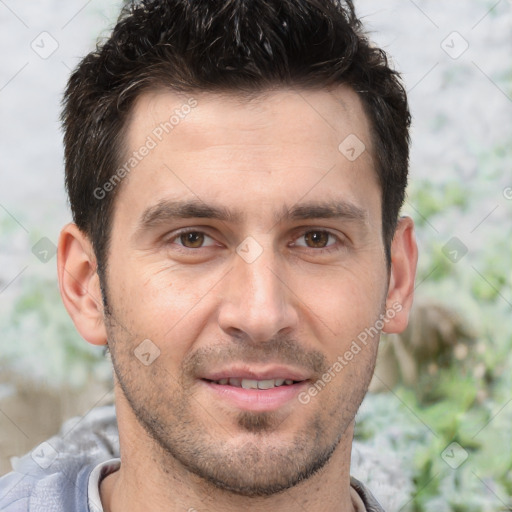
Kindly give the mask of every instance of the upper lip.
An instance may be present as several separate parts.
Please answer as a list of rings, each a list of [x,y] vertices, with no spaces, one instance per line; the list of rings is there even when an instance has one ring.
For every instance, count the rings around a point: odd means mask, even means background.
[[[253,366],[241,365],[235,365],[218,370],[209,371],[199,377],[203,379],[215,381],[226,378],[233,378],[257,380],[284,379],[288,379],[296,381],[301,381],[308,380],[309,376],[302,370],[285,366],[272,365],[257,369]]]

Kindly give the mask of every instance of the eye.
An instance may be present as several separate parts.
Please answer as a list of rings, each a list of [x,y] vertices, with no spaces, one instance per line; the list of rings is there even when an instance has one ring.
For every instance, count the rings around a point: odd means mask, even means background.
[[[293,245],[303,247],[314,249],[323,249],[330,248],[335,245],[341,240],[337,236],[330,232],[325,230],[318,230],[309,230],[303,233],[296,241]]]
[[[188,231],[183,231],[177,234],[169,240],[169,243],[173,243],[184,247],[188,249],[197,249],[202,247],[215,245],[214,240],[203,232],[190,230]]]

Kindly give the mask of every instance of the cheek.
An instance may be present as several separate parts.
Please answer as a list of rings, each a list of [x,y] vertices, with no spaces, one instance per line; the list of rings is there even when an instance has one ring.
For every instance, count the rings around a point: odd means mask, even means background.
[[[162,264],[147,265],[139,261],[133,263],[130,269],[113,277],[113,282],[117,276],[118,286],[112,288],[113,304],[117,317],[126,323],[128,330],[139,339],[149,338],[155,342],[163,353],[172,346],[173,358],[188,350],[204,326],[216,294],[216,286],[220,286],[224,274],[221,269],[201,270],[194,268],[185,269]]]
[[[336,349],[343,349],[345,344],[358,336],[363,331],[373,326],[381,313],[385,300],[386,286],[381,274],[367,274],[348,272],[344,269],[339,269],[322,277],[318,276],[302,277],[295,279],[294,289],[300,301],[301,313],[309,324],[316,325],[324,334],[316,333],[320,340],[327,338],[331,340],[330,346]]]

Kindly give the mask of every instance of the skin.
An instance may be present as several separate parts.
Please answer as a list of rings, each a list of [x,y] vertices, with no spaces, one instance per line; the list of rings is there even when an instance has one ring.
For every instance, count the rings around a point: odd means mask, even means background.
[[[278,364],[299,370],[311,386],[346,351],[361,332],[372,326],[388,309],[401,309],[383,325],[386,333],[404,330],[412,300],[417,251],[411,219],[400,219],[392,245],[392,265],[387,268],[382,237],[381,198],[367,120],[357,95],[345,86],[333,90],[299,91],[280,89],[261,94],[249,101],[228,95],[201,93],[194,95],[198,105],[124,178],[116,199],[106,282],[108,310],[103,309],[94,253],[89,240],[73,223],[63,228],[59,245],[59,276],[62,298],[80,334],[92,344],[109,344],[113,360],[122,463],[120,470],[106,478],[100,488],[105,511],[252,510],[327,512],[353,510],[349,482],[350,455],[355,414],[367,390],[375,363],[379,336],[375,336],[307,405],[294,398],[272,411],[245,410],[213,392],[200,377],[231,364],[243,364],[246,369],[261,371]],[[165,90],[143,94],[135,104],[127,136],[128,155],[142,146],[150,133],[188,98]],[[188,201],[220,206],[238,215],[231,219],[167,217],[154,211],[167,201]],[[293,219],[283,215],[294,207],[328,202],[345,205],[342,217]],[[355,134],[367,149],[352,162],[337,149],[349,134]],[[133,351],[147,338],[160,353],[149,365],[142,364]],[[236,251],[249,236],[256,259],[248,262]],[[195,232],[189,239],[178,234],[183,227]]]

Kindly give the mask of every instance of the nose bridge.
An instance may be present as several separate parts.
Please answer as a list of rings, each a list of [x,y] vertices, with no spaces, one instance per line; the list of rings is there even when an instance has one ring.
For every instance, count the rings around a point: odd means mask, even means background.
[[[248,263],[244,261],[238,262],[238,267],[246,285],[247,298],[252,302],[255,307],[250,309],[254,312],[279,308],[283,301],[283,285],[278,277],[279,272],[275,256],[269,248],[260,257],[251,263]]]
[[[245,247],[245,253],[243,244],[238,248],[230,278],[229,292],[224,298],[219,319],[222,328],[226,331],[233,330],[242,331],[254,341],[264,341],[269,340],[282,330],[294,327],[298,318],[293,305],[290,301],[290,292],[284,283],[283,268],[280,264],[279,257],[270,245],[262,246],[258,249],[252,241],[252,246]]]

